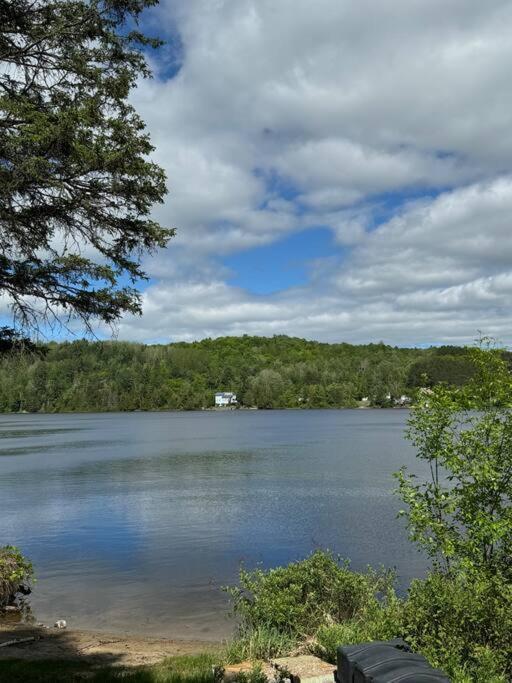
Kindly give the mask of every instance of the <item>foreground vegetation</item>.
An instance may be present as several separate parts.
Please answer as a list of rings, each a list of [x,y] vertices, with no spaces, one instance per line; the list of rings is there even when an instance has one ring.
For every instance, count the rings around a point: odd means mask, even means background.
[[[228,651],[232,657],[273,655],[298,647],[306,647],[333,662],[337,645],[401,637],[435,666],[445,670],[453,681],[504,682],[512,678],[512,377],[502,353],[484,341],[480,347],[466,351],[475,373],[462,387],[435,386],[430,392],[420,394],[410,416],[408,436],[417,450],[418,457],[429,462],[431,477],[422,482],[402,471],[397,474],[400,495],[406,505],[404,511],[412,539],[432,558],[432,569],[426,578],[413,581],[404,598],[397,597],[390,572],[355,573],[329,553],[317,552],[306,560],[268,571],[241,571],[240,586],[230,589],[240,624],[239,636]]]
[[[394,591],[392,574],[384,571],[352,572],[348,565],[327,552],[319,551],[304,560],[270,570],[242,571],[240,586],[232,591],[235,609],[241,621],[238,636],[216,653],[171,658],[159,664],[136,669],[98,668],[98,663],[70,661],[51,662],[0,661],[0,680],[46,683],[57,681],[91,680],[95,682],[128,681],[135,683],[216,683],[212,667],[247,660],[257,661],[291,653],[308,652],[334,663],[338,645],[399,637],[405,638],[416,652],[421,652],[435,666],[444,669],[455,683],[505,683],[510,680],[512,619],[512,594],[504,583],[434,572],[424,580],[415,580],[404,598],[398,597]],[[255,665],[253,674],[242,678],[240,683],[263,683]]]
[[[442,381],[458,387],[472,376],[474,370],[466,349],[451,347],[426,349],[410,349],[374,344],[356,346],[348,344],[327,344],[282,336],[270,338],[243,336],[196,342],[149,346],[123,342],[77,342],[45,345],[22,344],[5,331],[3,341],[0,333],[0,412],[122,411],[139,410],[198,409],[213,406],[215,391],[235,391],[241,405],[263,408],[302,408],[355,407],[365,397],[372,406],[392,406],[401,395],[414,395],[419,387],[432,386]]]
[[[504,683],[510,680],[512,669],[512,593],[510,583],[501,577],[479,576],[434,571],[425,579],[413,581],[405,597],[399,597],[394,590],[394,576],[391,572],[368,570],[363,573],[352,572],[348,565],[327,552],[318,551],[305,560],[267,571],[242,571],[240,586],[230,590],[240,622],[238,637],[227,647],[226,660],[262,659],[290,653],[308,651],[334,664],[337,646],[399,637],[404,638],[415,652],[422,653],[433,666],[443,669],[454,682]]]

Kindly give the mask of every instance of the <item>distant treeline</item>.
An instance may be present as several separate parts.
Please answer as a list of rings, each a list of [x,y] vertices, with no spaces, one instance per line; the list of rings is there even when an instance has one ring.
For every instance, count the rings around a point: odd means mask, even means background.
[[[270,338],[244,336],[166,345],[146,345],[116,341],[100,342],[80,341],[21,346],[16,339],[7,337],[0,345],[0,412],[119,411],[181,409],[199,409],[213,406],[215,391],[231,391],[237,394],[240,406],[266,408],[305,408],[356,407],[365,397],[369,405],[387,407],[394,405],[403,394],[413,398],[419,388],[442,382],[461,386],[471,375],[473,370],[465,348],[450,346],[421,349],[391,347],[382,343],[365,345],[329,344],[282,336]]]

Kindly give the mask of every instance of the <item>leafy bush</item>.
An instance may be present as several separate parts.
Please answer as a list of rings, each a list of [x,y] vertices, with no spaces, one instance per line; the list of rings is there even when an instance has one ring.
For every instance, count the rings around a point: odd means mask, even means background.
[[[402,632],[402,618],[403,602],[397,598],[392,588],[390,586],[381,600],[372,600],[354,617],[340,623],[321,625],[317,632],[314,641],[310,644],[310,648],[315,654],[332,663],[336,662],[336,649],[341,645],[347,645],[376,640],[386,640],[398,637]]]
[[[454,576],[441,573],[431,573],[425,580],[413,580],[406,599],[402,601],[392,597],[369,608],[357,617],[341,623],[323,625],[318,630],[315,641],[314,653],[334,663],[338,646],[401,637],[407,641],[415,652],[423,654],[432,665],[445,671],[454,682],[503,683],[512,679],[512,586],[505,579],[492,576],[475,580],[461,574]]]
[[[329,552],[317,551],[303,561],[269,570],[241,571],[241,586],[229,591],[234,600],[235,612],[240,619],[239,635],[227,648],[227,660],[231,662],[249,659],[264,659],[287,654],[301,646],[331,662],[335,661],[337,646],[403,637],[415,651],[423,654],[431,664],[444,670],[454,682],[501,683],[512,679],[512,585],[507,577],[497,574],[432,572],[426,579],[413,581],[405,599],[399,599],[393,590],[393,574],[369,570],[365,573],[352,572],[346,563],[341,563]]]
[[[417,450],[417,457],[428,462],[431,475],[426,481],[419,481],[402,470],[397,474],[400,494],[408,508],[401,513],[406,516],[412,540],[419,544],[432,558],[437,568],[453,571],[473,571],[485,573],[508,572],[511,581],[512,518],[510,504],[512,497],[512,376],[500,350],[492,348],[489,341],[482,340],[481,346],[467,352],[475,370],[473,378],[460,390],[439,385],[428,393],[423,393],[411,412],[408,436]]]
[[[415,650],[423,653],[432,664],[443,669],[455,679],[481,681],[487,683],[491,680],[509,680],[512,675],[512,585],[502,577],[494,575],[475,575],[432,573],[425,580],[414,580],[409,590],[408,598],[403,607],[403,629],[402,634]]]
[[[7,605],[13,600],[21,584],[25,582],[29,582],[33,577],[33,570],[32,565],[21,553],[18,549],[13,546],[6,546],[0,549],[0,607]]]
[[[460,388],[438,385],[428,392],[423,392],[411,412],[408,436],[417,450],[418,457],[429,464],[430,478],[421,482],[403,470],[398,474],[399,492],[407,507],[402,513],[406,516],[411,537],[432,558],[435,571],[424,580],[412,582],[404,609],[404,634],[411,644],[444,669],[457,681],[502,681],[512,678],[512,514],[512,377],[507,356],[488,339],[482,339],[478,347],[467,351],[467,357],[474,369],[471,379]]]
[[[350,570],[347,562],[342,562],[328,551],[316,551],[306,559],[270,570],[257,569],[252,571],[240,569],[240,586],[228,589],[233,603],[235,614],[240,618],[242,632],[248,632],[261,626],[294,636],[313,636],[320,626],[326,623],[339,623],[353,618],[378,603],[378,597],[391,589],[394,578],[391,573],[369,570],[365,573],[357,573]]]

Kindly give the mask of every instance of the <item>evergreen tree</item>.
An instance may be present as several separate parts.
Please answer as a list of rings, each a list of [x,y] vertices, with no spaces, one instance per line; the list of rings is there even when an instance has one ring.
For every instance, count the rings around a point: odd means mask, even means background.
[[[143,50],[160,44],[137,31],[137,21],[144,8],[156,4],[156,0],[0,0],[0,292],[8,296],[16,321],[27,327],[37,327],[41,322],[78,317],[88,326],[94,318],[112,323],[125,312],[140,313],[140,300],[134,284],[145,275],[140,266],[140,255],[165,245],[173,233],[150,218],[152,204],[162,201],[166,191],[164,171],[147,158],[153,149],[141,119],[127,99],[138,78],[150,76]]]

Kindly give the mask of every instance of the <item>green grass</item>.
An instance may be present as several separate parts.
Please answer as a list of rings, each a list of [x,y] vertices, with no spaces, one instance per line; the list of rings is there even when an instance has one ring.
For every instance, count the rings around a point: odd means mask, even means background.
[[[297,646],[299,640],[286,633],[283,633],[274,627],[269,627],[261,625],[250,630],[246,633],[241,633],[233,640],[226,644],[225,661],[230,664],[245,661],[265,661],[275,657],[287,655]]]
[[[87,665],[74,662],[48,661],[4,660],[0,662],[0,681],[12,683],[22,683],[26,682],[49,683],[64,681],[70,681],[87,680],[86,676],[90,669]]]
[[[131,669],[121,668],[113,668],[97,669],[86,663],[59,661],[34,661],[8,660],[0,661],[0,681],[12,683],[52,683],[86,681],[95,683],[215,683],[212,667],[218,660],[213,654],[201,654],[199,655],[173,657],[155,665]]]

